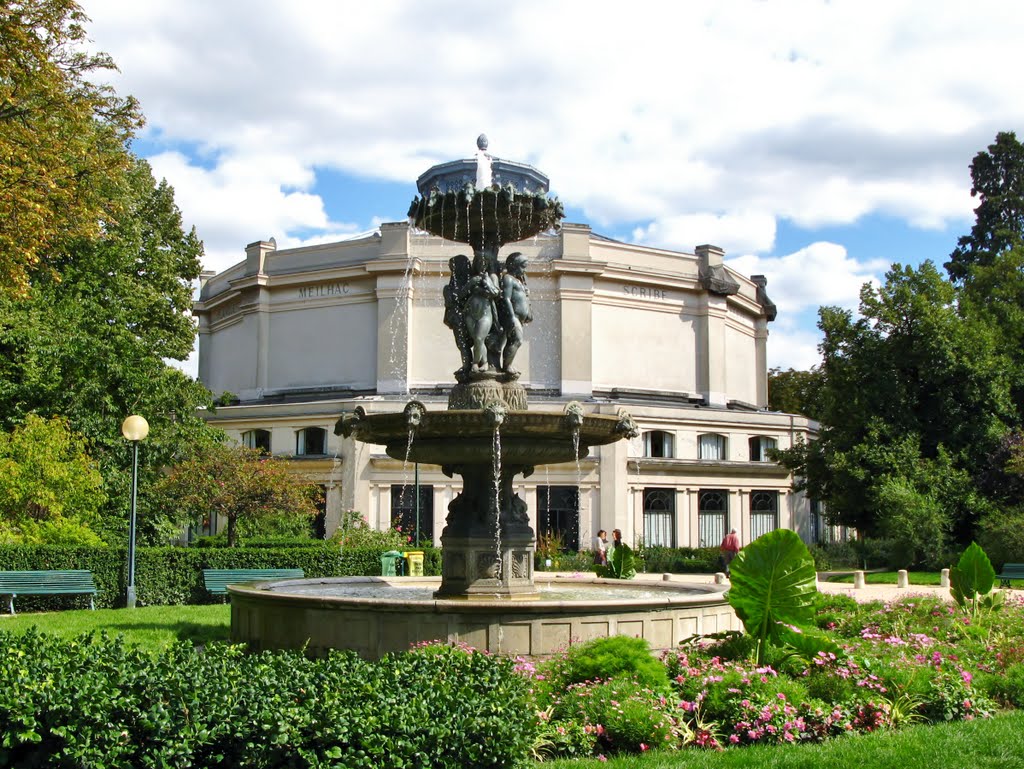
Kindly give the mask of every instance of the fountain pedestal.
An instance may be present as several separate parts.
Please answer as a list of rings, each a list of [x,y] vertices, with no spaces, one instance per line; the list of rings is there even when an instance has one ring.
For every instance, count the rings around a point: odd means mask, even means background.
[[[484,464],[465,464],[441,468],[450,477],[458,473],[463,479],[463,491],[450,503],[447,524],[441,535],[442,551],[442,582],[436,597],[493,598],[497,596],[522,598],[537,595],[533,582],[533,559],[535,547],[535,536],[529,520],[526,503],[513,490],[513,482],[516,475],[528,476],[534,471],[532,466],[510,465],[499,468],[492,462]]]

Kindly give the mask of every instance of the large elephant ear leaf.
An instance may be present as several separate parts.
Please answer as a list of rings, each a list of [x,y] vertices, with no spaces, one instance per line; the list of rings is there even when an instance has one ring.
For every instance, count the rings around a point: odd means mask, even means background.
[[[728,593],[728,600],[747,631],[761,646],[767,639],[779,644],[779,623],[803,627],[812,625],[814,615],[813,604],[816,593],[816,575],[813,559],[803,542],[795,532],[787,529],[778,529],[762,536],[741,550],[730,565],[731,587]]]
[[[995,585],[995,570],[984,551],[976,542],[972,542],[959,561],[949,572],[953,596],[959,604],[964,605],[965,599],[974,600],[975,596],[984,595],[991,592]]]

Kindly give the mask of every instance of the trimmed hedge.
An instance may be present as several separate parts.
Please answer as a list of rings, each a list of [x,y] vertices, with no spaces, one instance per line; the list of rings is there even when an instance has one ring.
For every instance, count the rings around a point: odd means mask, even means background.
[[[117,640],[87,636],[69,642],[32,631],[19,637],[0,632],[0,644],[6,651],[0,660],[0,766],[133,768],[145,767],[435,767],[524,766],[540,724],[528,702],[529,679],[516,673],[514,660],[447,646],[431,646],[367,663],[351,652],[337,652],[325,659],[309,660],[298,652],[245,653],[244,647],[210,644],[200,653],[184,643],[152,656]]]
[[[705,548],[683,548],[645,547],[642,552],[642,559],[644,563],[644,570],[649,573],[702,574],[722,571],[719,548],[715,547]]]
[[[211,603],[220,600],[209,595],[203,586],[202,568],[301,568],[307,577],[376,576],[381,575],[380,549],[340,549],[335,545],[321,542],[317,547],[256,548],[216,548],[172,547],[138,548],[136,555],[136,592],[139,605],[172,605]],[[98,590],[96,601],[97,608],[123,607],[127,582],[127,552],[125,548],[38,546],[0,546],[0,571],[17,570],[83,569],[92,571]],[[88,607],[88,598],[76,596],[24,596],[17,600],[17,611],[49,610]],[[439,575],[441,566],[440,550],[427,547],[424,551],[424,571],[426,575]]]

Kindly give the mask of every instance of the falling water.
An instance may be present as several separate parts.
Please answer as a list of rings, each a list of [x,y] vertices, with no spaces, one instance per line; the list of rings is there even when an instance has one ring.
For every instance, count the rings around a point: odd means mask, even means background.
[[[573,452],[575,459],[577,478],[577,515],[583,524],[583,529],[581,538],[581,542],[585,547],[589,547],[590,541],[590,518],[589,514],[583,522],[581,514],[582,510],[582,471],[579,453],[580,453],[580,426],[575,426],[572,431]]]
[[[494,500],[495,522],[495,552],[497,564],[497,579],[501,582],[503,575],[503,564],[501,542],[501,507],[500,489],[501,485],[501,454],[500,423],[494,429],[493,451],[494,465]]]
[[[395,306],[389,317],[388,328],[388,333],[390,337],[389,368],[390,372],[398,378],[396,369],[397,349],[401,321],[404,317],[406,327],[408,328],[410,310],[408,301],[410,293],[413,260],[411,256],[406,263],[405,269],[395,302]],[[401,381],[405,383],[406,391],[408,387],[407,369],[401,373]]]
[[[407,495],[409,492],[409,470],[411,450],[413,445],[415,430],[409,427],[407,445],[402,468],[402,488],[401,497],[403,504],[407,501]]]

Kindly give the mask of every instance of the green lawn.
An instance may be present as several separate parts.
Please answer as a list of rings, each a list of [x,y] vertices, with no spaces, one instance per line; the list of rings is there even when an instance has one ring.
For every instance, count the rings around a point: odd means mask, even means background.
[[[1018,711],[988,719],[908,728],[903,730],[850,736],[812,745],[777,746],[763,745],[716,752],[687,749],[681,752],[661,752],[610,758],[605,762],[596,759],[552,761],[537,765],[538,769],[683,769],[737,769],[741,768],[800,769],[996,769],[1019,769],[1024,763],[1024,713]]]
[[[907,576],[911,585],[929,585],[938,586],[940,582],[940,574],[936,572],[925,572],[909,571]],[[865,581],[870,584],[890,584],[895,585],[897,581],[897,572],[893,571],[865,573]],[[830,577],[827,581],[831,582],[852,583],[854,579],[852,573]],[[1011,588],[1024,588],[1024,580],[1011,580]]]
[[[158,650],[181,640],[202,644],[214,641],[227,641],[229,637],[230,619],[230,607],[226,604],[193,606],[156,606],[121,609],[80,610],[0,616],[0,631],[23,633],[34,625],[44,632],[67,638],[91,632],[105,631],[112,636],[123,634],[130,643],[151,650]]]
[[[938,586],[940,582],[940,574],[936,572],[925,572],[909,571],[908,578],[911,585],[929,585]],[[865,581],[870,584],[897,584],[897,571],[871,572],[865,574]],[[828,581],[850,583],[854,582],[854,578],[852,574],[831,577]]]

